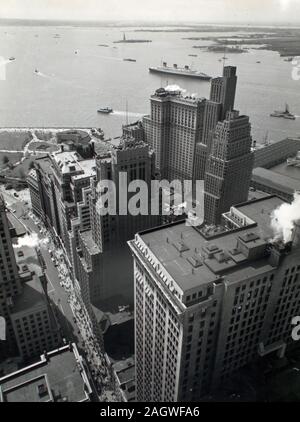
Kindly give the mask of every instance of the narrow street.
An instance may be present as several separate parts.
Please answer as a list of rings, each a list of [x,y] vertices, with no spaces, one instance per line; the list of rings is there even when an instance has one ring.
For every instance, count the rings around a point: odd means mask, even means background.
[[[70,341],[75,342],[86,360],[92,381],[98,392],[100,401],[115,401],[115,396],[113,391],[110,387],[110,378],[108,375],[107,364],[97,341],[94,337],[91,323],[87,314],[81,305],[73,290],[73,286],[70,274],[65,263],[63,250],[56,247],[50,233],[46,229],[43,224],[31,211],[29,194],[27,189],[17,192],[18,197],[14,196],[15,190],[6,191],[2,185],[0,185],[0,190],[4,197],[8,208],[26,229],[28,233],[36,233],[39,240],[36,245],[39,246],[46,265],[45,271],[49,281],[48,288],[48,293],[55,307],[56,316],[61,328],[66,341]]]

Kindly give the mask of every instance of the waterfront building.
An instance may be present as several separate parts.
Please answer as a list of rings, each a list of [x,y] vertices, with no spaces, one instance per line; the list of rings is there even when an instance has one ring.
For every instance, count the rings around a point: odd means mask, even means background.
[[[205,99],[181,95],[183,94],[179,91],[173,91],[160,88],[151,97],[151,115],[143,117],[143,125],[145,133],[145,140],[155,152],[156,156],[156,167],[160,173],[161,178],[171,181],[177,179],[181,181],[186,180],[192,180],[193,175],[195,147],[196,143],[201,141],[203,132],[203,121],[205,105]]]
[[[300,149],[300,137],[289,137],[276,142],[271,142],[267,144],[256,144],[254,151],[254,168],[258,167],[262,167],[267,169],[272,167],[285,161],[287,158],[295,156]]]
[[[153,148],[156,154],[156,167],[160,171],[161,177],[171,181],[175,179],[181,180],[203,180],[204,176],[206,163],[211,144],[211,135],[219,121],[224,119],[228,111],[233,110],[235,97],[237,79],[236,72],[236,67],[226,66],[223,70],[223,76],[212,79],[211,86],[210,99],[192,97],[187,95],[183,95],[181,91],[159,88],[151,98],[151,111],[150,116],[145,116],[142,121],[145,141]]]
[[[267,355],[283,356],[287,348],[294,347],[291,332],[291,320],[298,312],[300,304],[300,240],[299,227],[295,226],[293,240],[285,244],[281,241],[270,242],[274,235],[271,226],[271,212],[284,203],[280,198],[271,196],[234,207],[222,216],[223,227],[193,227],[181,222],[138,233],[129,243],[134,259],[135,311],[136,400],[144,402],[182,402],[196,401],[210,394],[218,388],[240,368]]]
[[[278,196],[284,200],[291,203],[293,200],[295,191],[300,191],[300,169],[298,169],[298,178],[293,177],[283,174],[277,172],[270,169],[266,169],[258,167],[253,169],[251,183],[252,188],[265,192],[269,194],[273,194]]]

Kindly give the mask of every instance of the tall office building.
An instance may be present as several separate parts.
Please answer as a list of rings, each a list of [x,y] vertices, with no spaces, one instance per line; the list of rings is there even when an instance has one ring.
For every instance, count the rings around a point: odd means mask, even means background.
[[[156,156],[156,166],[160,173],[161,178],[171,181],[177,179],[181,181],[186,180],[192,180],[194,168],[195,150],[196,143],[201,141],[203,132],[203,123],[205,104],[205,98],[196,98],[182,95],[181,91],[173,91],[160,88],[151,97],[151,115],[143,117],[143,123],[145,134],[145,140],[155,152]]]
[[[206,167],[204,183],[204,216],[206,223],[213,224],[219,224],[223,213],[228,211],[232,205],[247,201],[253,164],[253,154],[251,151],[252,138],[251,137],[251,126],[249,122],[249,117],[242,115],[240,116],[238,111],[227,112],[226,120],[218,123],[213,136],[211,149]]]
[[[16,345],[16,340],[10,316],[14,297],[22,293],[22,289],[14,252],[12,245],[8,220],[6,214],[5,202],[1,194],[0,196],[0,315],[5,318],[6,324],[6,341],[0,341],[0,358],[6,355],[14,354],[17,350]]]
[[[223,68],[223,76],[212,79],[211,84],[210,97],[205,104],[203,128],[203,133],[201,141],[196,144],[195,156],[194,177],[195,180],[200,180],[204,179],[206,165],[208,156],[210,152],[212,144],[212,136],[218,122],[224,120],[227,112],[234,109],[235,96],[237,79],[236,72],[236,67],[228,66]]]
[[[221,119],[222,120],[225,118],[228,111],[232,111],[234,108],[235,97],[237,80],[236,71],[236,67],[230,66],[225,66],[223,69],[223,75],[224,76],[212,79],[211,84],[210,101],[217,102],[222,104]]]
[[[36,251],[32,247],[26,246],[19,247],[16,243],[13,247],[4,201],[0,195],[0,315],[4,317],[6,322],[6,339],[0,342],[0,359],[9,356],[19,356],[25,361],[57,346],[62,343],[62,335],[53,310],[53,306],[47,293],[47,275],[41,269]]]
[[[224,119],[228,111],[233,110],[234,106],[237,79],[236,72],[236,67],[226,66],[223,70],[223,76],[212,79],[211,86],[210,99],[185,96],[179,91],[173,91],[160,88],[151,97],[151,114],[143,118],[144,139],[156,153],[156,166],[162,177],[170,181],[175,179],[184,180],[200,180],[204,179],[206,163],[211,145],[212,134],[218,122]],[[128,125],[128,130],[138,130],[141,137],[141,128],[136,126],[132,128]]]
[[[284,202],[276,197],[268,197],[231,208],[229,212],[223,215],[225,229],[216,233],[214,229],[192,227],[180,222],[136,234],[135,239],[129,242],[134,258],[135,297],[135,344],[137,401],[196,401],[215,390],[238,369],[269,354],[284,355],[286,348],[294,347],[291,335],[291,319],[299,313],[300,299],[300,237],[294,233],[293,242],[269,242],[274,235],[270,223],[270,213]]]
[[[74,235],[76,252],[75,267],[77,272],[76,276],[84,302],[95,304],[99,302],[118,295],[121,303],[133,303],[133,294],[132,271],[130,252],[126,243],[138,231],[158,225],[160,221],[159,216],[145,215],[131,215],[128,211],[128,203],[134,194],[127,192],[129,183],[137,179],[146,181],[148,188],[155,177],[155,155],[148,145],[141,141],[136,141],[132,138],[124,137],[120,140],[120,146],[112,148],[110,153],[99,155],[96,159],[96,180],[91,184],[90,191],[86,190],[84,208],[86,210],[87,222],[86,226],[79,224]],[[103,215],[101,198],[106,194],[106,189],[100,185],[103,180],[110,180],[115,185],[116,212]],[[128,180],[122,183],[122,178],[125,174]],[[121,209],[125,205],[125,212],[123,216]],[[124,204],[120,199],[123,194]],[[148,199],[150,205],[150,188]]]

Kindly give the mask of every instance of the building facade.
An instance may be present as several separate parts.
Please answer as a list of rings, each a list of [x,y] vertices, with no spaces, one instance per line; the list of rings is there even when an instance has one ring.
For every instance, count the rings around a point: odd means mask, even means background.
[[[235,206],[223,216],[224,224],[223,231],[216,233],[203,228],[191,227],[182,222],[140,233],[129,243],[134,257],[135,299],[135,345],[136,367],[136,401],[156,402],[171,401],[196,401],[212,393],[240,368],[269,354],[284,355],[286,349],[293,346],[291,335],[291,319],[298,314],[300,302],[300,236],[295,231],[292,242],[269,242],[273,235],[270,223],[270,212],[284,202],[275,196]]]
[[[170,181],[177,179],[181,181],[186,180],[192,180],[194,167],[195,145],[202,140],[205,103],[205,98],[196,98],[188,96],[183,96],[180,91],[168,91],[163,88],[159,88],[151,98],[151,115],[143,118],[143,125],[145,133],[145,140],[155,152],[156,158],[156,167],[159,171],[162,179],[166,179]]]
[[[0,315],[4,317],[6,322],[6,340],[0,342],[0,357],[11,356],[20,356],[23,361],[27,361],[43,352],[61,344],[62,334],[57,323],[50,300],[47,293],[47,277],[42,270],[35,250],[27,246],[18,247],[17,243],[13,246],[7,219],[4,200],[0,196],[0,231],[1,235],[0,256]]]
[[[206,222],[212,224],[219,224],[223,213],[229,210],[232,205],[247,201],[248,196],[248,192],[250,184],[253,164],[253,154],[251,150],[252,139],[251,136],[251,128],[248,117],[241,115],[237,111],[227,112],[226,120],[218,123],[213,136],[211,151],[209,155],[205,173],[204,186],[204,217]]]
[[[113,148],[111,153],[101,155],[96,158],[96,180],[91,184],[91,188],[85,198],[88,209],[89,221],[85,228],[78,226],[77,235],[74,234],[75,241],[77,278],[85,303],[91,303],[96,305],[98,301],[103,301],[118,294],[125,305],[133,301],[132,269],[130,255],[126,242],[139,230],[158,225],[160,220],[160,216],[144,215],[131,215],[128,210],[128,203],[134,194],[127,193],[125,209],[121,210],[124,205],[120,201],[120,196],[127,191],[129,183],[137,179],[145,181],[149,187],[151,180],[155,179],[155,155],[144,142],[125,137],[120,140],[120,146]],[[105,180],[109,180],[115,187],[115,213],[102,213],[105,204],[101,202],[103,197],[107,191],[100,183]],[[149,205],[151,190],[149,188],[148,199]],[[122,181],[125,174],[126,181]]]
[[[0,341],[0,357],[2,357],[17,354],[16,339],[11,319],[11,315],[14,297],[22,294],[22,287],[19,275],[14,252],[12,245],[10,234],[8,221],[6,213],[6,204],[1,194],[0,196],[0,315],[6,320],[6,342]]]

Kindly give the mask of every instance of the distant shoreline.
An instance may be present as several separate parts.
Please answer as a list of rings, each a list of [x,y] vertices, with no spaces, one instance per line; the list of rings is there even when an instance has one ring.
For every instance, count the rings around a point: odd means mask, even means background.
[[[74,27],[116,27],[120,28],[124,27],[131,28],[139,28],[134,31],[157,32],[200,32],[211,31],[216,28],[218,29],[223,28],[230,32],[231,29],[238,30],[242,29],[248,31],[267,29],[273,28],[278,29],[300,29],[300,22],[297,24],[282,23],[272,24],[262,23],[258,24],[254,23],[206,23],[162,22],[151,22],[115,21],[86,21],[66,20],[20,19],[6,19],[2,18],[0,21],[0,26],[41,26]],[[169,30],[162,28],[170,28]]]

